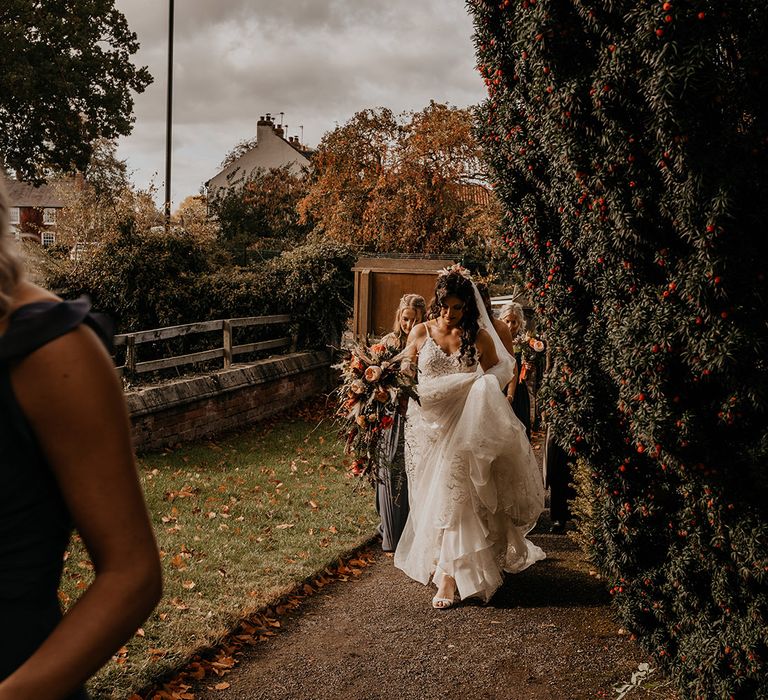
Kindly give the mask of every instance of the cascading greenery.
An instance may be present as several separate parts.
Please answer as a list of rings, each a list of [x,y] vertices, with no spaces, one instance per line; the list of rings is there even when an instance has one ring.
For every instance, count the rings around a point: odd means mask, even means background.
[[[478,114],[478,131],[506,212],[502,234],[545,323],[555,365],[544,386],[544,402],[559,440],[581,463],[580,493],[592,495],[584,528],[590,556],[609,580],[621,620],[673,675],[684,698],[767,698],[768,638],[768,528],[765,517],[768,488],[768,333],[765,274],[768,244],[764,214],[768,175],[768,5],[762,0],[653,0],[470,0],[479,69],[489,93]]]

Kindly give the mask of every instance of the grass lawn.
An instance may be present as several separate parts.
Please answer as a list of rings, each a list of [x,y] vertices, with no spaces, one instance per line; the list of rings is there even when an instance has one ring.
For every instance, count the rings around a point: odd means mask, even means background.
[[[164,597],[145,625],[88,685],[93,698],[125,698],[164,672],[179,666],[196,650],[213,644],[234,627],[238,619],[270,602],[344,552],[365,542],[374,532],[376,521],[373,491],[348,478],[336,432],[328,418],[317,428],[320,414],[309,405],[246,432],[216,440],[143,456],[139,461],[140,475],[162,556],[164,575]],[[71,604],[87,585],[92,567],[77,537],[68,552],[60,595],[65,605]]]

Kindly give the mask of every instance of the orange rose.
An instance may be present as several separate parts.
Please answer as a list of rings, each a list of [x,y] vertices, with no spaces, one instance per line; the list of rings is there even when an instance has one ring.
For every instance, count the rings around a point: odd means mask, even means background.
[[[378,381],[381,377],[382,371],[380,367],[376,365],[371,365],[366,369],[364,374],[365,380],[370,383],[374,383]]]

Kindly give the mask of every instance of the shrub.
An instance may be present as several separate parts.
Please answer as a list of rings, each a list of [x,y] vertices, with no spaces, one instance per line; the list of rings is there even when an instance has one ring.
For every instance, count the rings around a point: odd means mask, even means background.
[[[337,345],[351,311],[353,284],[351,270],[355,257],[347,246],[323,242],[314,242],[267,261],[256,268],[228,267],[219,251],[173,228],[168,232],[139,231],[130,221],[122,227],[119,235],[107,240],[83,261],[62,260],[46,267],[46,285],[69,299],[85,293],[91,297],[94,308],[110,315],[121,333],[213,319],[274,314],[293,315],[302,348],[323,348],[329,344]]]
[[[269,269],[275,291],[286,304],[298,323],[299,345],[312,347],[339,346],[341,336],[352,313],[354,283],[351,269],[357,257],[349,246],[321,239],[315,239],[305,245],[284,254],[270,262]]]
[[[684,697],[766,698],[768,526],[765,522],[768,378],[763,197],[768,169],[768,48],[763,38],[768,27],[768,8],[762,1],[658,3],[533,0],[512,3],[472,0],[479,67],[490,93],[480,112],[479,128],[505,209],[504,239],[546,321],[548,342],[557,363],[544,388],[550,419],[563,446],[578,456],[581,503],[589,554],[608,579],[622,620],[675,678]]]

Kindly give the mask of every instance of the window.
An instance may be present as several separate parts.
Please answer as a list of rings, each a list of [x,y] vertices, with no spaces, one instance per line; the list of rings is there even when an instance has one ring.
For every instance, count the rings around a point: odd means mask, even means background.
[[[41,242],[43,246],[50,246],[55,244],[55,233],[48,231],[43,231],[41,235]]]
[[[10,224],[20,224],[20,207],[10,207],[9,212]]]
[[[57,213],[55,208],[43,208],[43,223],[46,225],[51,225],[56,223],[56,213]]]

